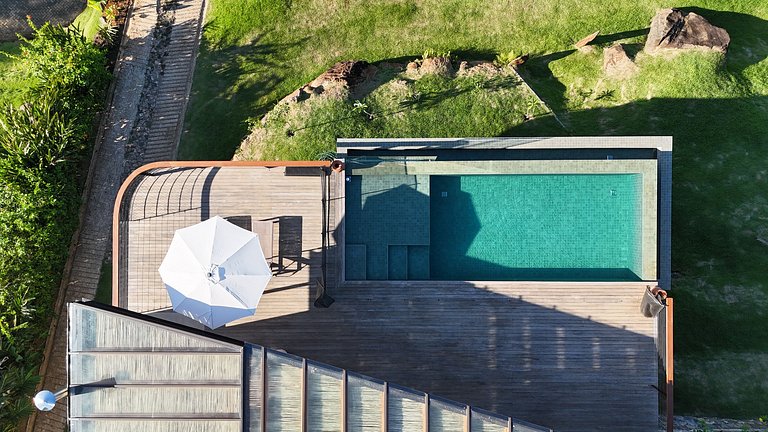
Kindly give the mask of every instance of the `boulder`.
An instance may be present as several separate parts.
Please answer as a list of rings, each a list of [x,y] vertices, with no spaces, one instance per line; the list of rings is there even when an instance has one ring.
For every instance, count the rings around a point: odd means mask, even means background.
[[[406,67],[406,71],[405,71],[407,75],[413,77],[418,76],[419,72],[419,66],[417,62],[413,61],[412,61],[408,63]]]
[[[616,44],[604,50],[603,69],[606,75],[610,77],[620,79],[627,78],[635,74],[638,70],[637,65],[629,58],[621,44]]]
[[[465,70],[464,75],[470,76],[479,75],[488,78],[492,78],[497,76],[501,74],[503,68],[494,64],[493,62],[487,61],[471,62],[471,67]]]
[[[686,13],[677,9],[662,9],[654,16],[644,50],[649,53],[670,49],[709,49],[725,53],[730,42],[730,37],[726,31],[709,23],[704,17],[692,12]]]
[[[332,83],[341,83],[347,87],[351,88],[368,78],[371,72],[371,65],[365,61],[361,60],[347,61],[339,62],[335,64],[325,72],[309,83],[309,86],[314,87],[326,86]]]
[[[453,68],[449,57],[439,56],[441,57],[429,57],[421,61],[420,70],[421,74],[434,74],[444,76],[450,76],[453,72]]]

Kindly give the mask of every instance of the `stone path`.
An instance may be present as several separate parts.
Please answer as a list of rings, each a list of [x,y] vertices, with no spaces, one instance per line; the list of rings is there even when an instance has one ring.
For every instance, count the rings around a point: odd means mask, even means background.
[[[103,260],[111,249],[112,209],[117,192],[126,175],[141,164],[174,158],[185,114],[197,50],[205,0],[135,0],[118,56],[112,100],[100,130],[86,185],[84,212],[75,248],[69,259],[56,309],[58,318],[53,321],[46,347],[46,356],[41,371],[43,388],[55,391],[66,386],[66,301],[94,298]],[[37,413],[29,419],[28,431],[64,431],[66,427],[66,397],[51,412]]]

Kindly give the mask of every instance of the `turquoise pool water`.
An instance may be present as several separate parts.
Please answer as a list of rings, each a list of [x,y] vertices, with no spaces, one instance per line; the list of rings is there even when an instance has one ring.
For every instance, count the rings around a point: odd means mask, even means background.
[[[546,175],[466,175],[456,176],[434,175],[350,175],[346,184],[345,267],[347,280],[555,280],[566,281],[639,280],[641,272],[642,178],[640,174],[615,174]]]
[[[446,280],[638,280],[641,266],[641,176],[634,174],[620,175],[490,175],[468,176],[430,176],[430,278]]]

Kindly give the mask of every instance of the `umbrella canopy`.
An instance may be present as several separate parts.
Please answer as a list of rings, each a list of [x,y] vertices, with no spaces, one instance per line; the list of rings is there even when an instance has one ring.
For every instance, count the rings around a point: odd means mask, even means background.
[[[200,322],[212,329],[243,317],[253,315],[265,288],[273,275],[261,249],[258,236],[252,232],[241,228],[220,217],[216,216],[193,226],[176,230],[168,251],[159,268],[159,272],[168,292],[175,311]]]

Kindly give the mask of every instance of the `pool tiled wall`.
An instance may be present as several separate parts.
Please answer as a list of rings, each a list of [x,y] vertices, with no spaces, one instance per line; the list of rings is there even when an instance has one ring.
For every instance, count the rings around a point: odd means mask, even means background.
[[[380,175],[366,176],[352,175],[347,177],[346,188],[346,250],[345,271],[347,280],[380,280],[429,279],[429,267],[429,175]]]

